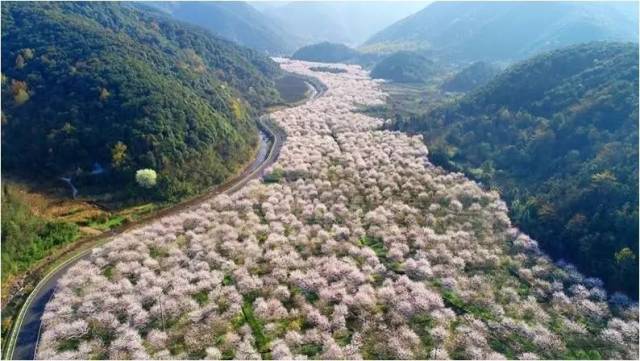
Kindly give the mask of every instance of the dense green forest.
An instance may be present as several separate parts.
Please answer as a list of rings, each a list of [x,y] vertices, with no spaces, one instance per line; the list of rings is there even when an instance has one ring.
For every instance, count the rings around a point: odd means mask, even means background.
[[[405,51],[400,51],[388,56],[383,59],[374,66],[371,72],[371,77],[406,83],[422,83],[426,82],[433,76],[436,71],[435,65],[432,61],[417,53]]]
[[[51,249],[76,239],[79,235],[78,227],[74,224],[60,221],[48,221],[34,214],[29,206],[18,196],[14,190],[4,185],[2,190],[1,207],[2,214],[1,221],[2,233],[1,237],[2,243],[1,253],[2,267],[2,283],[12,275],[26,270],[35,262],[45,257]]]
[[[98,3],[54,2],[50,3],[7,3],[2,5],[2,66],[3,130],[2,134],[3,170],[37,178],[72,176],[82,192],[84,185],[99,183],[110,189],[128,189],[131,195],[145,194],[164,200],[176,200],[223,180],[250,158],[257,140],[253,113],[263,106],[281,101],[271,79],[281,74],[278,65],[254,51],[215,37],[205,30],[180,23],[152,9],[143,9],[129,3]],[[135,187],[134,172],[143,167],[158,171],[158,186],[143,192]]]
[[[276,80],[276,86],[283,100],[287,103],[294,103],[303,100],[306,96],[309,90],[308,85],[302,77],[291,74],[286,74]]]
[[[468,92],[486,84],[496,76],[500,71],[499,67],[489,63],[481,61],[475,62],[459,71],[450,78],[446,80],[442,86],[443,90],[447,91],[462,92]]]
[[[452,105],[441,106],[424,115],[408,117],[396,123],[395,128],[424,134],[433,162],[450,169],[463,171],[487,185],[499,190],[508,202],[515,222],[541,243],[545,250],[557,259],[564,259],[576,264],[584,273],[602,278],[610,290],[622,290],[637,298],[638,285],[638,46],[633,44],[609,43],[591,43],[566,48],[541,55],[513,66],[487,85],[471,93]]]
[[[319,43],[305,46],[297,50],[292,56],[293,59],[318,62],[347,62],[358,57],[359,53],[355,50],[343,44],[332,43],[328,42]]]

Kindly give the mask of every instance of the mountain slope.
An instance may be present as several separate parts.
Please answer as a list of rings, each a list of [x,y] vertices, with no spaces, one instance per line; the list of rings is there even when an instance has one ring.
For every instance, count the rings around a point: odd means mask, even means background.
[[[301,45],[301,41],[282,28],[277,21],[274,21],[244,2],[155,2],[149,4],[169,14],[177,19],[197,25],[207,29],[219,36],[264,53],[272,55],[284,55],[289,54]]]
[[[303,39],[305,44],[327,41],[335,43],[343,43],[353,47],[360,44],[373,34],[387,26],[423,8],[427,2],[388,1],[374,2],[319,2],[289,2],[279,6],[272,6],[264,8],[263,13],[283,24],[286,29]]]
[[[421,11],[394,24],[376,34],[366,41],[364,48],[371,51],[391,51],[400,49],[421,50],[443,58],[464,61],[491,60],[508,60],[521,59],[539,52],[573,44],[597,40],[637,41],[638,33],[637,4],[613,5],[606,3],[564,2],[435,2]]]
[[[496,76],[500,71],[499,67],[489,63],[478,61],[464,68],[450,78],[446,80],[442,87],[445,91],[468,92],[486,84]]]
[[[609,289],[625,291],[634,296],[638,291],[638,70],[637,45],[613,43],[593,43],[563,49],[541,55],[512,67],[486,86],[468,95],[454,105],[437,109],[424,116],[415,117],[397,125],[400,129],[423,133],[430,150],[433,161],[446,167],[464,171],[487,184],[500,190],[509,203],[515,221],[542,243],[545,249],[554,256],[576,263],[584,272],[604,279]]]
[[[385,58],[375,65],[371,72],[371,77],[399,82],[410,83],[419,83],[427,81],[433,75],[435,71],[433,62],[418,53],[403,51],[399,51]]]
[[[344,62],[356,58],[359,54],[357,51],[343,44],[325,42],[305,46],[299,49],[292,55],[292,59],[317,62]]]
[[[256,128],[251,116],[252,108],[279,101],[270,79],[281,72],[276,64],[252,51],[214,37],[202,30],[178,23],[154,11],[143,11],[132,5],[117,3],[8,3],[2,5],[2,92],[3,100],[2,165],[4,170],[41,178],[72,176],[82,186],[100,184],[117,189],[129,188],[131,197],[152,192],[134,188],[134,173],[139,167],[158,170],[158,186],[155,191],[161,199],[176,199],[196,192],[203,187],[222,181],[251,156],[256,140]],[[97,177],[91,174],[97,165],[106,171]]]

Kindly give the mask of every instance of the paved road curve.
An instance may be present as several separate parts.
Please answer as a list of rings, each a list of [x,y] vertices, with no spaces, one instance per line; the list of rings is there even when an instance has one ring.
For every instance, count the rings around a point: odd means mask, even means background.
[[[238,176],[195,198],[158,212],[156,215],[113,231],[107,232],[97,237],[102,241],[97,241],[93,247],[79,253],[48,273],[39,283],[26,300],[16,320],[16,324],[8,340],[7,359],[26,360],[34,359],[40,334],[41,320],[46,305],[53,295],[58,281],[65,273],[71,267],[78,261],[90,257],[92,249],[106,242],[114,236],[148,224],[157,219],[171,214],[175,214],[197,205],[203,201],[219,194],[225,193],[229,194],[235,192],[251,180],[262,176],[265,169],[275,162],[282,146],[285,136],[283,132],[268,121],[266,114],[258,122],[260,130],[260,144],[255,160]],[[324,89],[320,89],[310,82],[308,82],[315,90],[306,101],[316,98],[324,93]]]

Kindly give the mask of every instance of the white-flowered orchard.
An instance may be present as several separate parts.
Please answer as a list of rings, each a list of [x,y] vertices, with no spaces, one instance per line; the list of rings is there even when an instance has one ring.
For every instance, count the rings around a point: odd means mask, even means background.
[[[39,359],[137,358],[184,358],[295,359],[426,358],[522,359],[578,357],[638,358],[638,309],[622,295],[607,296],[598,280],[584,278],[572,266],[557,266],[538,250],[537,243],[511,226],[505,205],[495,192],[487,192],[460,174],[448,173],[428,163],[423,139],[381,129],[383,121],[357,112],[358,107],[384,103],[381,87],[356,66],[335,65],[348,70],[344,73],[311,72],[313,64],[280,59],[283,69],[317,77],[329,87],[324,95],[298,107],[278,111],[271,116],[288,135],[277,162],[271,168],[270,184],[254,180],[232,196],[220,195],[198,207],[120,236],[94,252],[90,260],[77,263],[60,281],[55,297],[47,304],[38,354]]]

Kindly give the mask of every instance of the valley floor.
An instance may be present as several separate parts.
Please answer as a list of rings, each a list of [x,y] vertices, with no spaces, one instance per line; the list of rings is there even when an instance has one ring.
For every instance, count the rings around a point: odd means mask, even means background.
[[[448,173],[430,164],[422,138],[380,129],[384,121],[358,112],[364,106],[382,105],[386,96],[379,85],[357,66],[336,65],[346,73],[313,72],[309,68],[318,64],[281,60],[285,70],[319,78],[328,88],[324,95],[300,106],[275,112],[271,116],[288,134],[280,155],[263,182],[252,181],[232,196],[221,195],[194,208],[117,237],[69,270],[45,310],[38,358],[110,358],[117,359],[178,358],[321,358],[334,359],[459,358],[486,359],[517,358],[638,358],[638,309],[619,294],[609,298],[598,280],[583,278],[574,268],[558,268],[538,248],[536,243],[511,225],[505,205],[496,192],[487,192],[461,174]]]

